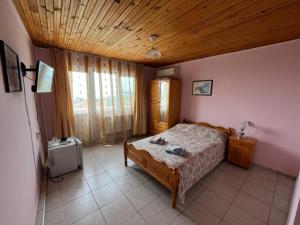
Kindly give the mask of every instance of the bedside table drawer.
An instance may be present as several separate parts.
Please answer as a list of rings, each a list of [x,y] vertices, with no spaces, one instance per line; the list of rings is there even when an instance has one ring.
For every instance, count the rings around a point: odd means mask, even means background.
[[[230,145],[233,146],[237,147],[238,148],[242,147],[245,148],[252,148],[253,146],[253,144],[251,143],[249,143],[237,140],[230,140]]]

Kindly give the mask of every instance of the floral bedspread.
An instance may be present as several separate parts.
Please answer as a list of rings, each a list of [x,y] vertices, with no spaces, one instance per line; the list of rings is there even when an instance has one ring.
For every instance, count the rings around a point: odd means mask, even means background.
[[[199,179],[205,175],[223,160],[225,151],[226,137],[223,133],[213,129],[202,126],[190,124],[177,124],[176,126],[160,134],[144,139],[132,143],[135,148],[147,150],[155,159],[165,162],[170,168],[178,168],[180,174],[180,178],[178,190],[178,195],[179,201],[184,202],[185,192],[200,180]],[[166,145],[149,144],[150,139],[158,137],[165,138],[167,142],[183,148],[188,152],[187,157],[183,157],[166,153],[165,151],[167,147]]]

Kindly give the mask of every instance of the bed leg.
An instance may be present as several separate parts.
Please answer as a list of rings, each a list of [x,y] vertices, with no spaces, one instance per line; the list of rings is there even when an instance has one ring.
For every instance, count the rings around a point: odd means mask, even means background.
[[[174,208],[176,208],[177,198],[177,191],[172,190],[172,208],[176,209]]]
[[[127,141],[125,138],[123,146],[124,158],[124,164],[126,168],[127,166],[127,150],[128,152],[127,147]]]
[[[178,190],[179,178],[179,174],[177,170],[178,169],[174,169],[170,179],[171,188],[172,198],[172,208],[176,208],[177,198]]]

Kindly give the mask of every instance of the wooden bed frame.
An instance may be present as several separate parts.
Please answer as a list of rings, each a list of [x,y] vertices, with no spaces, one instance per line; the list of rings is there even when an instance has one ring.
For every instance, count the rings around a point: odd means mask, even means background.
[[[140,149],[136,149],[133,145],[129,143],[128,144],[126,139],[124,142],[124,163],[127,168],[127,157],[133,161],[140,167],[158,181],[170,190],[172,194],[172,207],[176,209],[176,204],[178,189],[180,175],[177,168],[171,168],[167,166],[164,162],[154,159],[146,150]],[[229,129],[222,127],[218,126],[214,126],[210,124],[203,122],[198,122],[198,123],[190,121],[183,120],[183,123],[193,124],[197,124],[199,125],[208,127],[219,130],[225,133],[229,136],[232,135],[232,130],[230,127]]]

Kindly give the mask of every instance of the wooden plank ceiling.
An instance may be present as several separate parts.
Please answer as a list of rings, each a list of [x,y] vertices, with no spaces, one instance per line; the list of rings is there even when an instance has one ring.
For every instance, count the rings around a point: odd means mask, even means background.
[[[300,38],[300,0],[13,0],[34,44],[41,47],[48,47],[53,46],[69,50],[138,62],[154,66],[160,66],[183,61],[246,49],[294,39]],[[155,33],[159,36],[156,46],[162,54],[161,58],[151,60],[146,58],[146,52],[150,49],[151,44],[147,37]]]

